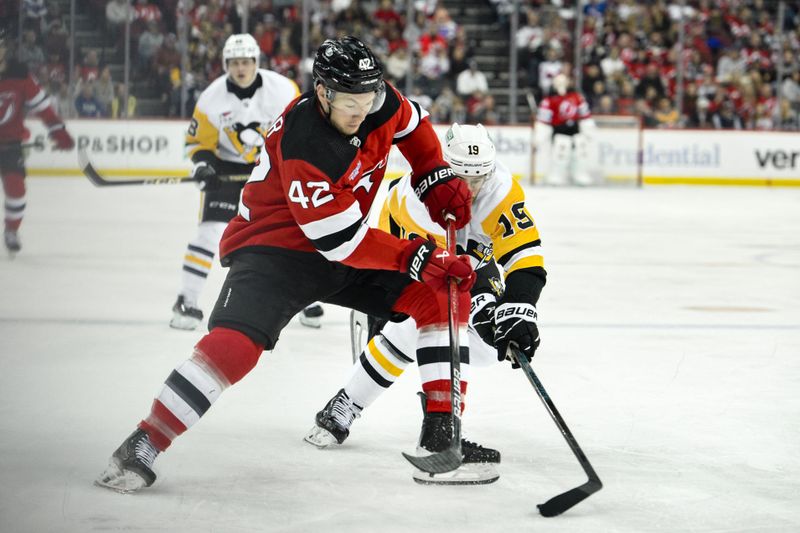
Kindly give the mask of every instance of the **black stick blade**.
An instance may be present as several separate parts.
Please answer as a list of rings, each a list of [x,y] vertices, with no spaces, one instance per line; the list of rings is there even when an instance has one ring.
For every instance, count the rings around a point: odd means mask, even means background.
[[[537,506],[541,515],[545,517],[553,517],[561,514],[571,508],[602,488],[602,484],[599,479],[595,481],[591,480],[580,486],[558,495],[552,498],[546,502]]]
[[[460,450],[460,446],[449,448],[441,452],[422,457],[407,454],[403,452],[402,455],[413,465],[420,470],[434,474],[446,473],[456,469],[461,466],[462,460]]]

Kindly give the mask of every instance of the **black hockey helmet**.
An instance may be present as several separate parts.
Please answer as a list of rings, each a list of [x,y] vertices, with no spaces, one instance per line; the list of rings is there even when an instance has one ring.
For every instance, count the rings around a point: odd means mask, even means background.
[[[351,36],[347,36],[341,39],[327,39],[318,49],[314,60],[313,73],[315,83],[321,83],[329,90],[356,94],[382,91],[383,85],[383,66],[368,47],[358,38]]]

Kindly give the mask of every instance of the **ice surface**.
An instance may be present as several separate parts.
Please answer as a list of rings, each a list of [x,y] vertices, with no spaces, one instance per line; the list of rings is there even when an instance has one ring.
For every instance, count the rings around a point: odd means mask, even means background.
[[[188,357],[201,333],[173,331],[168,327],[185,245],[195,228],[198,192],[189,185],[97,189],[82,179],[29,178],[28,209],[21,234],[24,248],[14,261],[0,257],[0,532],[91,531],[337,531],[760,532],[800,532],[800,218],[800,190],[749,188],[647,188],[643,190],[530,190],[530,207],[543,235],[549,279],[540,306],[542,344],[533,365],[606,487],[560,518],[539,517],[535,505],[586,480],[584,474],[523,375],[504,364],[473,372],[464,427],[471,439],[502,450],[501,480],[489,486],[433,487],[416,485],[401,451],[413,452],[419,428],[418,375],[414,368],[357,420],[344,447],[320,451],[301,441],[317,410],[341,387],[350,365],[347,311],[329,306],[320,331],[290,323],[277,346],[246,379],[227,391],[206,416],[155,463],[160,479],[147,491],[127,497],[92,486],[111,453],[148,411],[152,398],[173,367]],[[209,311],[224,272],[216,267],[201,303]]]

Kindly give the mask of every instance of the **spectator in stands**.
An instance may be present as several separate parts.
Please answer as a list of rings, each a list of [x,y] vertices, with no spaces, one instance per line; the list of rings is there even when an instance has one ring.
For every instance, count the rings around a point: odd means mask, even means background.
[[[449,55],[450,69],[448,73],[448,77],[449,83],[454,87],[458,76],[458,75],[469,68],[469,62],[471,58],[471,54],[468,46],[465,40],[456,40],[450,48]]]
[[[447,44],[453,41],[456,35],[457,25],[452,19],[448,10],[443,5],[439,4],[435,10],[433,17],[433,21],[436,27],[437,34],[444,39]]]
[[[674,108],[672,101],[666,97],[661,97],[658,101],[657,107],[653,114],[657,128],[676,128],[681,126],[681,116],[678,110]]]
[[[450,87],[445,86],[434,101],[429,110],[431,117],[431,122],[439,124],[451,123],[456,120],[452,118],[459,99]]]
[[[27,29],[23,31],[22,42],[17,55],[19,60],[28,67],[31,72],[36,72],[45,62],[44,52],[37,42],[37,33],[32,29]]]
[[[111,118],[118,119],[127,119],[135,116],[137,101],[136,97],[131,94],[126,95],[127,92],[124,84],[118,83],[115,88],[115,96],[111,104]]]
[[[607,78],[612,78],[618,73],[626,73],[626,66],[620,57],[620,52],[618,47],[614,46],[610,50],[609,54],[601,59],[600,63],[600,67],[604,76]]]
[[[747,66],[745,60],[742,56],[739,47],[733,47],[726,50],[717,62],[716,76],[716,80],[721,83],[727,82],[735,77],[738,78],[744,75]]]
[[[592,109],[592,115],[611,115],[618,114],[618,110],[615,104],[614,100],[610,95],[606,94],[601,97],[598,104],[596,108]]]
[[[389,80],[396,86],[402,87],[405,83],[405,78],[412,66],[410,56],[407,47],[404,46],[399,48],[389,55],[385,63],[386,74]]]
[[[373,19],[377,21],[382,27],[387,27],[393,24],[400,25],[402,24],[402,18],[398,12],[394,8],[392,0],[381,0],[379,8],[373,13]]]
[[[476,92],[484,93],[488,93],[488,82],[485,74],[478,69],[478,64],[475,59],[471,59],[468,63],[469,68],[458,75],[456,86],[456,91],[459,96],[466,97],[472,95]]]
[[[756,130],[766,131],[775,129],[775,119],[778,113],[772,114],[768,112],[766,106],[762,104],[757,104],[755,111],[755,115],[752,127]]]
[[[114,84],[111,75],[111,70],[109,66],[106,66],[101,69],[99,78],[95,83],[95,96],[102,108],[102,115],[105,117],[110,117],[111,113],[111,103],[115,94]]]
[[[43,39],[43,49],[45,56],[49,57],[56,54],[61,62],[65,63],[68,57],[71,44],[68,33],[61,19],[54,19],[50,23],[46,34]]]
[[[155,54],[164,43],[164,36],[155,20],[147,23],[146,28],[139,37],[137,49],[138,55],[137,65],[138,69],[138,75],[144,79],[152,72]]]
[[[646,66],[644,75],[636,86],[635,92],[635,96],[640,99],[645,99],[652,100],[654,95],[659,98],[666,95],[666,91],[663,83],[660,77],[660,73],[656,64],[651,63]]]
[[[434,43],[429,49],[428,53],[423,55],[420,61],[419,68],[419,78],[418,82],[420,86],[426,94],[435,95],[439,94],[445,81],[445,77],[450,67],[449,59],[447,55],[447,50],[438,43]]]
[[[727,99],[726,99],[715,113],[712,114],[711,118],[711,122],[716,129],[734,129],[739,130],[743,129],[742,119],[735,113],[735,107],[733,102]]]
[[[275,17],[270,13],[264,14],[262,26],[257,25],[254,34],[263,55],[269,60],[275,55],[279,32],[275,22]],[[270,65],[268,61],[265,65]]]
[[[538,85],[543,95],[549,94],[552,84],[552,79],[557,75],[565,71],[564,65],[560,58],[561,56],[561,48],[552,45],[545,51],[545,60],[538,64]]]
[[[90,80],[82,83],[78,96],[75,100],[75,107],[77,112],[77,116],[83,118],[98,118],[102,117],[102,105],[96,97],[94,90],[94,80]]]
[[[74,105],[74,99],[70,97],[69,88],[66,82],[55,80],[51,80],[49,87],[49,93],[51,97],[55,111],[62,119],[75,118],[76,112]]]
[[[40,80],[40,82],[47,83],[55,81],[63,83],[67,81],[66,67],[58,54],[51,54],[44,66],[45,72],[44,78]]]
[[[780,101],[775,118],[775,127],[780,130],[792,131],[796,131],[800,130],[800,113],[795,109],[793,109],[791,103],[786,99]]]
[[[95,49],[89,49],[85,55],[82,64],[76,66],[77,79],[83,81],[94,81],[99,75],[99,60],[97,52]]]
[[[627,115],[634,115],[636,112],[636,102],[634,84],[629,80],[625,80],[620,87],[620,94],[617,103],[617,107],[620,114]]]
[[[171,85],[170,76],[173,68],[179,68],[181,64],[181,55],[177,48],[177,39],[175,35],[170,33],[164,39],[162,44],[155,53],[153,60],[153,66],[155,73],[157,86],[161,94],[163,101],[166,101],[171,91]]]
[[[46,5],[45,0],[22,0],[22,4],[21,8],[23,17],[22,28],[34,31],[35,35],[42,33],[45,29],[45,23],[48,10]]]
[[[159,6],[146,0],[137,0],[133,8],[133,24],[131,29],[133,37],[135,37],[142,33],[150,22],[160,23],[162,19],[162,13]]]
[[[789,75],[785,76],[780,87],[780,93],[782,98],[796,104],[800,103],[800,71],[796,70]]]

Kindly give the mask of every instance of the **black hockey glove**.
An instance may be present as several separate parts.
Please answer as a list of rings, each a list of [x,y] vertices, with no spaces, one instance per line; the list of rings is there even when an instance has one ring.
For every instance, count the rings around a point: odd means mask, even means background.
[[[498,361],[508,359],[512,361],[512,368],[520,368],[508,351],[509,345],[513,342],[530,362],[535,352],[540,343],[540,339],[537,324],[537,312],[535,306],[529,303],[507,302],[501,301],[495,311],[495,331],[494,340],[498,353]]]
[[[192,172],[192,178],[196,180],[198,188],[204,192],[215,191],[221,187],[221,181],[214,168],[205,161],[200,161],[194,165]]]
[[[484,342],[490,346],[494,346],[495,323],[494,322],[495,311],[497,303],[495,295],[490,292],[482,292],[473,295],[471,300],[470,321],[471,326]]]

